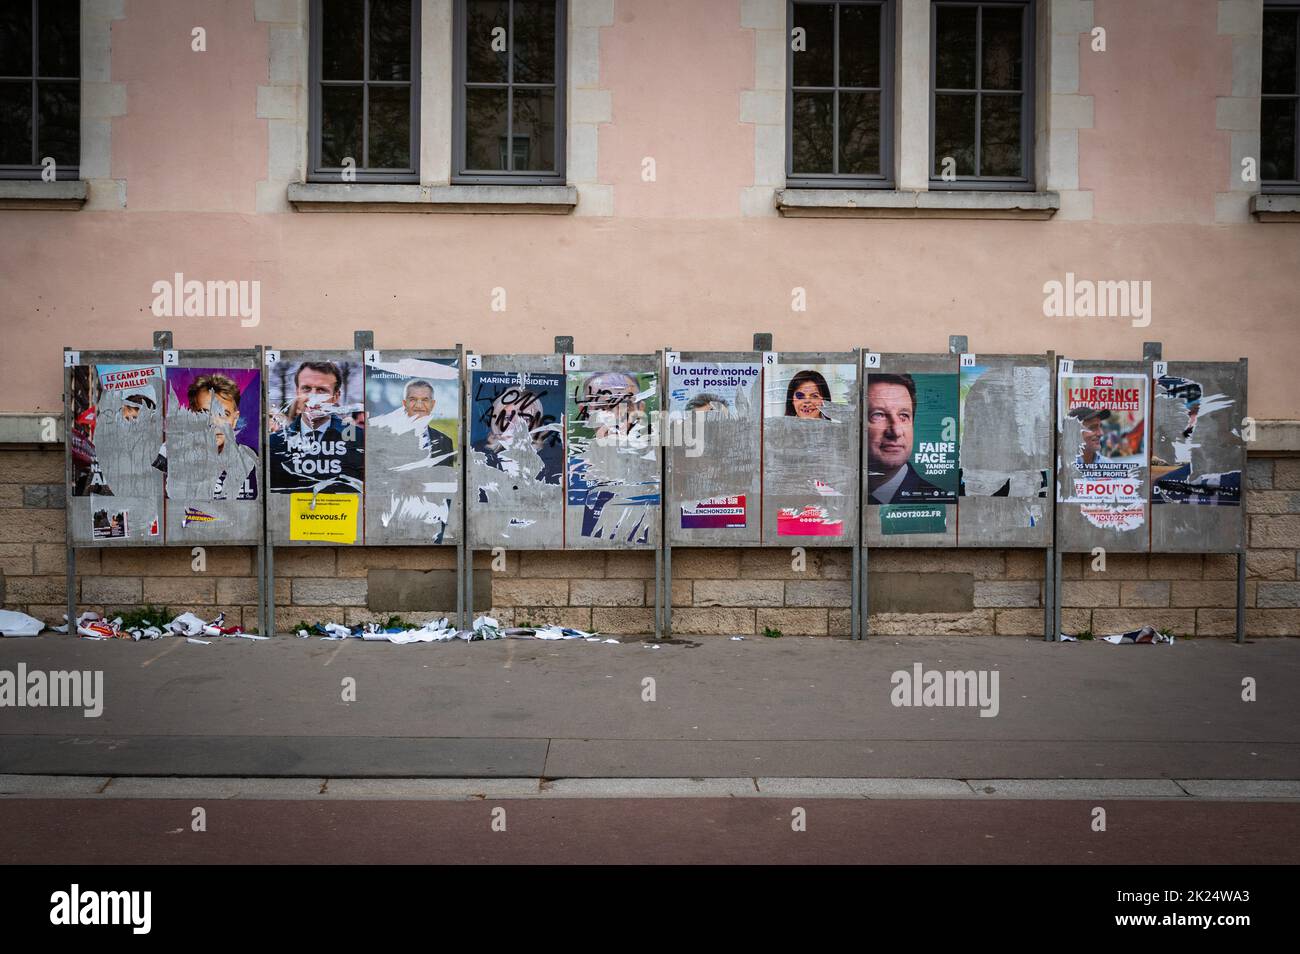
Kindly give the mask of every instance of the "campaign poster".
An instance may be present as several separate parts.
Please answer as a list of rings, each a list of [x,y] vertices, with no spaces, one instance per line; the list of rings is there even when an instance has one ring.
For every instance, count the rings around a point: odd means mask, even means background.
[[[364,486],[365,421],[362,364],[356,361],[279,361],[268,367],[268,480],[270,493],[363,493]]]
[[[358,538],[360,494],[351,493],[295,493],[290,495],[290,540],[296,542],[312,542],[334,544],[355,544]]]
[[[670,404],[675,412],[716,412],[728,418],[746,417],[753,413],[761,370],[757,364],[724,363],[678,363],[667,366]]]
[[[1050,485],[1049,468],[1051,441],[1051,374],[1045,365],[975,364],[960,368],[959,414],[960,468],[959,495],[977,497],[1047,497]]]
[[[724,496],[680,504],[680,524],[683,529],[725,529],[744,528],[746,524],[746,503],[747,495]]]
[[[1234,425],[1230,411],[1236,401],[1222,393],[1207,393],[1203,382],[1165,374],[1156,381],[1154,391],[1154,432],[1151,464],[1152,504],[1179,503],[1218,506],[1239,506],[1241,498],[1240,439],[1233,431]]]
[[[842,517],[833,516],[827,507],[815,505],[806,505],[802,507],[778,508],[777,515],[777,532],[779,536],[842,536],[844,532],[844,522]]]
[[[258,500],[258,469],[260,442],[261,377],[259,369],[171,367],[166,369],[167,403],[164,441],[154,465],[164,473],[167,500],[196,504],[185,513],[185,526],[221,522],[222,515],[206,512],[202,505],[213,501]]]
[[[765,389],[764,413],[767,418],[782,417],[820,423],[842,423],[850,420],[851,406],[856,399],[856,366],[841,364],[806,365],[792,364],[779,364],[767,367],[767,381]]]
[[[1146,420],[1148,376],[1140,373],[1089,373],[1058,376],[1058,422],[1064,466],[1058,500],[1063,503],[1080,504],[1080,513],[1095,527],[1132,532],[1145,522],[1143,472],[1147,464],[1147,435]]]
[[[89,524],[76,527],[76,537],[92,540],[162,539],[162,475],[153,465],[163,441],[163,366],[102,364],[74,366],[71,377],[71,425],[69,445],[72,462],[72,497],[90,499],[75,508],[69,517]]]
[[[567,377],[567,506],[581,509],[581,521],[575,526],[580,536],[611,543],[648,544],[660,499],[656,430],[659,404],[656,373],[594,370],[570,373]]]
[[[563,425],[565,404],[564,375],[560,373],[505,372],[476,371],[471,375],[470,424],[471,448],[486,467],[520,479],[522,483],[560,485],[563,477]],[[479,501],[488,502],[490,491],[501,491],[503,483],[494,481],[491,487],[479,486]]]
[[[956,503],[959,479],[958,375],[949,373],[926,373],[910,374],[874,372],[868,374],[865,419],[869,504],[883,505]]]
[[[434,544],[442,544],[459,487],[457,460],[460,397],[458,364],[455,358],[430,359],[407,357],[392,361],[380,361],[366,366],[367,496],[367,526],[374,543],[389,540],[417,540]]]

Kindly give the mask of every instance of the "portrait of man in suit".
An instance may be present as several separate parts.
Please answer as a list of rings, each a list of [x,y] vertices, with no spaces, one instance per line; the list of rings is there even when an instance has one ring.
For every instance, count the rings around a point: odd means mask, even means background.
[[[916,408],[916,384],[910,375],[874,373],[869,378],[867,393],[868,489],[870,503],[883,504],[913,502],[949,498],[948,493],[923,478],[912,465]]]
[[[294,396],[287,425],[273,430],[269,437],[270,484],[272,492],[360,492],[364,476],[364,428],[341,414],[342,371],[333,362],[303,362],[293,375]]]

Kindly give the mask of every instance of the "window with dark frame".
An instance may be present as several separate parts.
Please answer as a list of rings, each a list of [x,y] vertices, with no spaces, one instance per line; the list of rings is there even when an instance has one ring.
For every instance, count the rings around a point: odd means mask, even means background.
[[[1005,0],[1001,2],[935,2],[931,9],[931,180],[935,188],[1031,189],[1034,139],[1034,0]]]
[[[311,90],[310,180],[318,181],[417,182],[419,175],[419,0],[311,0]]]
[[[1262,184],[1273,190],[1300,191],[1300,158],[1297,151],[1298,112],[1300,101],[1300,3],[1266,3],[1263,14],[1260,156],[1259,176]]]
[[[787,184],[798,187],[833,186],[889,187],[892,183],[893,42],[893,0],[790,0],[788,7],[789,43],[787,49]]]
[[[57,180],[78,179],[80,156],[80,0],[8,0],[0,4],[0,179],[40,179],[46,159],[52,159]]]
[[[562,0],[456,0],[454,25],[455,83],[453,137],[453,183],[559,184],[565,182],[565,63],[566,3]]]

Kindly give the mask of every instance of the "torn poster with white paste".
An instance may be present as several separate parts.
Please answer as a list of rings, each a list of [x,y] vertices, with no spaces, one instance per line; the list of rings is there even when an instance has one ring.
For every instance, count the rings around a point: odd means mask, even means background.
[[[765,457],[764,492],[775,508],[775,535],[779,537],[845,537],[846,518],[856,513],[856,442],[854,409],[857,396],[857,364],[786,364],[767,366],[765,373],[764,398]]]
[[[259,474],[261,381],[259,369],[171,367],[166,369],[167,400],[164,443],[154,464],[164,473],[167,499],[167,535],[169,540],[254,541],[260,536]]]
[[[142,541],[163,542],[163,477],[153,465],[163,441],[163,368],[159,365],[102,364],[95,366],[82,365],[72,368],[69,448],[72,462],[71,515],[73,538],[82,543]]]
[[[468,486],[474,545],[491,546],[504,542],[522,549],[560,548],[563,544],[563,467],[564,377],[563,373],[483,370],[471,373]]]
[[[1061,437],[1062,475],[1058,490],[1058,502],[1080,505],[1080,513],[1093,527],[1131,532],[1145,525],[1145,501],[1144,472],[1147,465],[1147,376],[1140,373],[1084,373],[1058,377],[1058,426]]]
[[[679,362],[668,366],[668,423],[664,443],[675,450],[673,497],[681,530],[742,530],[758,519],[758,437],[756,431],[761,373],[759,363]],[[752,458],[745,452],[752,447]]]
[[[440,544],[454,542],[448,531],[459,500],[459,472],[457,456],[459,441],[460,380],[457,359],[404,357],[396,360],[382,361],[366,366],[367,493],[366,498],[367,543],[372,544],[413,543]]]
[[[658,409],[657,374],[645,372],[597,370],[568,374],[566,539],[569,545],[647,546],[656,543],[660,495],[657,431]]]
[[[978,364],[960,369],[960,496],[1047,498],[1049,487],[1051,431],[1051,370],[1044,365]]]
[[[1233,409],[1236,400],[1222,393],[1207,393],[1201,381],[1166,375],[1155,381],[1154,432],[1151,467],[1153,504],[1184,503],[1217,506],[1239,506],[1241,497],[1241,440],[1234,430]]]

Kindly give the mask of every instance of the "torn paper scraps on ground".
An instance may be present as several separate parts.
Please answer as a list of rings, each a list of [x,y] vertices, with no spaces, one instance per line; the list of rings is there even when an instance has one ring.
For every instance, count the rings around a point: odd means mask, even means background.
[[[533,638],[547,640],[576,639],[600,641],[596,634],[573,628],[556,626],[532,627],[502,627],[496,618],[483,615],[474,619],[471,630],[459,630],[453,627],[445,617],[427,622],[422,627],[382,627],[374,623],[368,623],[349,628],[336,623],[319,623],[308,629],[298,629],[295,634],[301,639],[315,635],[326,640],[358,638],[368,641],[386,641],[396,644],[405,644],[421,642],[444,642],[453,640],[480,641],[508,638]],[[618,640],[603,640],[608,643]]]
[[[1151,626],[1147,625],[1138,630],[1117,634],[1100,636],[1096,638],[1111,644],[1172,644],[1175,640],[1174,635],[1160,633]],[[1060,632],[1058,639],[1063,642],[1073,642],[1080,641],[1079,637]]]
[[[37,636],[44,628],[44,621],[21,612],[8,610],[0,610],[0,634],[7,637]]]

